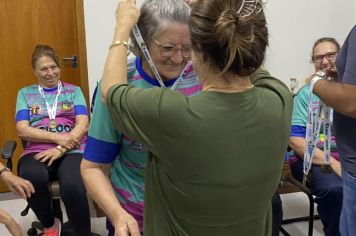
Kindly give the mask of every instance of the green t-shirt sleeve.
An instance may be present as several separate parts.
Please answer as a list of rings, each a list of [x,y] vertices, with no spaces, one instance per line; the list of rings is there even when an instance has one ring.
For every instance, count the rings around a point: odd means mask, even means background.
[[[102,100],[101,91],[101,81],[99,83],[93,109],[93,113],[92,115],[88,133],[89,136],[102,141],[115,144],[119,144],[120,140],[121,134],[116,131],[113,125],[108,108],[107,107]],[[98,150],[98,152],[100,151],[102,150]]]
[[[164,89],[158,88],[141,89],[124,84],[114,85],[109,89],[106,102],[115,128],[122,133],[124,133],[133,139],[145,145],[150,151],[155,152],[159,145],[159,135],[161,127],[160,120],[160,105],[162,93]]]
[[[263,88],[267,89],[276,94],[280,97],[284,105],[288,107],[288,111],[292,109],[293,100],[292,102],[292,94],[284,83],[278,79],[270,75],[268,71],[262,68],[258,68],[250,77],[251,81],[255,87]]]

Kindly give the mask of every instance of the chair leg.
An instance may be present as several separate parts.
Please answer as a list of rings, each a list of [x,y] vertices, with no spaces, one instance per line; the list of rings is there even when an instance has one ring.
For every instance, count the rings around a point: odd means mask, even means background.
[[[312,195],[310,194],[306,195],[308,196],[310,205],[309,208],[309,221],[308,236],[312,236],[313,235],[313,231],[314,215],[314,199]]]
[[[285,236],[291,236],[281,225],[280,230],[280,232]]]

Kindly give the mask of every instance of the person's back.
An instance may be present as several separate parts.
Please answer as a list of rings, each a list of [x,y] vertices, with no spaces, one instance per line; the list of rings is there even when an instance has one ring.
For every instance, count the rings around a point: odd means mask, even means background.
[[[201,96],[193,97],[188,99],[177,94],[178,99],[163,98],[161,107],[169,107],[169,109],[161,109],[160,118],[165,121],[152,137],[159,136],[162,144],[151,150],[156,157],[151,158],[147,172],[146,189],[150,189],[146,194],[147,214],[145,215],[146,235],[268,235],[271,229],[271,214],[270,201],[279,180],[284,151],[288,140],[290,115],[290,94],[286,87],[279,81],[267,76],[254,82],[255,87],[248,91],[236,94],[232,93],[204,92]],[[265,76],[262,72],[258,77]]]

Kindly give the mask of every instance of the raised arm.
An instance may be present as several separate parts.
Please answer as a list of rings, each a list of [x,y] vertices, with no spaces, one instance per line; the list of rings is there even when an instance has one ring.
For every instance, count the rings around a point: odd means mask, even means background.
[[[134,0],[120,0],[116,12],[116,20],[117,22],[115,27],[113,40],[109,50],[104,69],[102,84],[102,97],[105,102],[107,93],[111,86],[118,84],[127,84],[127,44],[131,31],[133,27],[136,23],[140,14]]]
[[[315,85],[313,91],[315,94],[319,96],[321,100],[338,112],[345,115],[356,119],[356,85],[349,84],[323,80],[319,80]],[[356,64],[354,66],[356,69]],[[356,82],[356,77],[355,80]]]

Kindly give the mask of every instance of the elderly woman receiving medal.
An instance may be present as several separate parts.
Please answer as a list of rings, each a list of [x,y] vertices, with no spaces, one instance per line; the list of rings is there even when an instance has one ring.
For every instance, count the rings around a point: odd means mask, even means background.
[[[79,168],[85,143],[88,121],[86,103],[83,95],[79,87],[60,81],[60,65],[58,57],[53,48],[46,45],[37,45],[32,55],[32,70],[37,79],[37,83],[23,88],[18,93],[16,109],[16,126],[19,137],[26,142],[25,150],[19,161],[18,168],[18,175],[30,181],[34,185],[35,192],[27,199],[30,206],[44,227],[44,235],[60,235],[60,222],[54,215],[51,208],[51,197],[46,184],[51,180],[58,179],[61,189],[61,197],[64,203],[69,220],[77,235],[90,235],[90,219],[86,193],[81,177]]]

